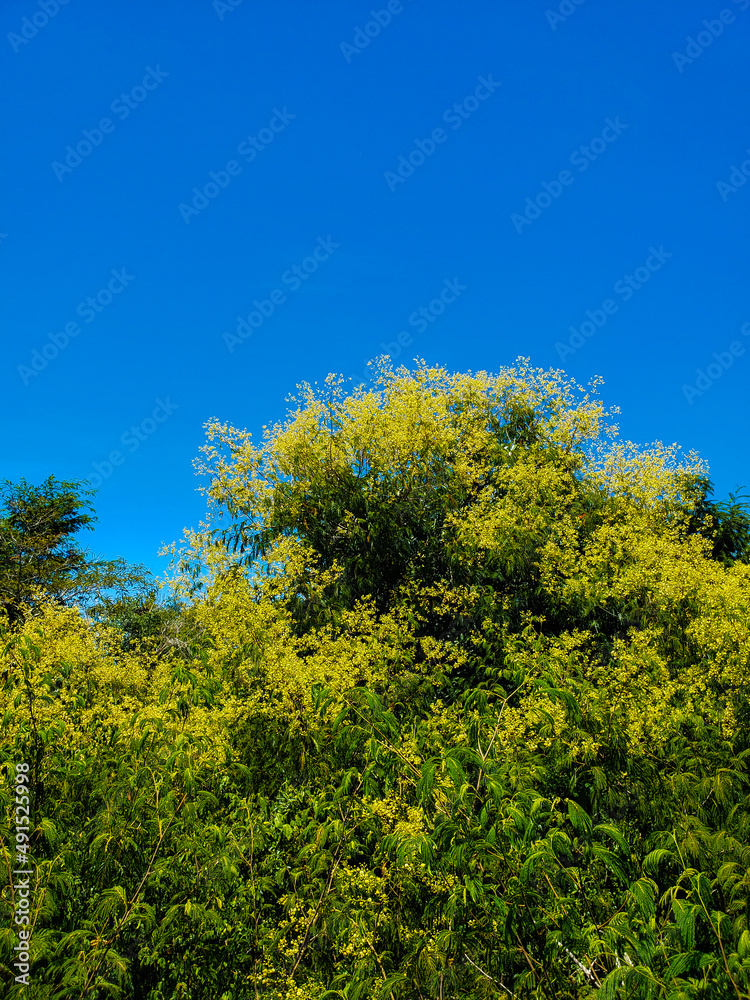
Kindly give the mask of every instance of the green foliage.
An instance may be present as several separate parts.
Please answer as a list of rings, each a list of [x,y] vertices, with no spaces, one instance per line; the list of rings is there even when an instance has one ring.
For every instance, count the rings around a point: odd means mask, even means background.
[[[713,485],[707,476],[700,476],[694,486],[697,492],[689,524],[689,529],[709,539],[712,545],[711,556],[726,565],[730,565],[735,561],[750,562],[750,516],[748,504],[743,502],[743,498],[731,494],[726,501],[709,500],[710,495],[713,491]]]
[[[90,528],[93,518],[84,511],[90,509],[89,492],[81,490],[78,482],[58,482],[52,475],[38,488],[23,481],[15,486],[6,480],[2,490],[2,518],[0,522],[0,597],[11,619],[16,621],[21,615],[21,605],[33,597],[34,588],[43,587],[47,593],[57,597],[66,594],[75,586],[74,581],[84,567],[85,555],[70,537],[83,528]]]
[[[750,998],[750,700],[750,584],[745,513],[738,501],[710,502],[707,472],[693,455],[620,444],[599,402],[562,376],[521,364],[496,376],[382,369],[375,390],[346,393],[334,378],[320,391],[304,387],[296,410],[256,447],[245,432],[211,423],[202,468],[209,477],[209,520],[176,557],[186,570],[165,600],[151,585],[107,593],[87,616],[48,598],[2,631],[0,707],[0,823],[3,846],[15,843],[13,784],[19,762],[29,764],[33,885],[30,998],[285,1000],[513,997],[517,1000],[718,1000]],[[11,849],[5,846],[0,871],[0,975],[6,996],[20,995],[12,967],[17,886]]]
[[[98,560],[81,547],[73,536],[83,529],[92,529],[95,520],[91,498],[95,492],[78,481],[58,481],[52,475],[38,487],[23,481],[15,485],[5,480],[1,491],[2,503],[0,510],[0,605],[12,623],[19,623],[45,599],[62,603],[94,603],[114,588],[121,591],[144,585],[148,575],[143,567],[128,567],[123,560]]]

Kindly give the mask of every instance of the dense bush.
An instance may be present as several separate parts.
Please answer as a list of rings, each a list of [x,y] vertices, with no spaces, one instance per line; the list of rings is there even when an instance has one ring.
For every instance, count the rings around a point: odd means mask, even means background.
[[[168,605],[121,599],[92,614],[44,600],[4,628],[2,640],[3,883],[0,952],[5,995],[14,996],[14,779],[18,762],[28,762],[33,823],[28,850],[34,873],[29,998],[118,997],[140,1000],[485,997],[546,998],[750,998],[749,600],[748,519],[740,501],[712,502],[707,471],[692,453],[680,461],[675,448],[621,444],[595,393],[522,362],[496,376],[381,368],[375,389],[347,391],[332,377],[321,392],[306,386],[287,420],[255,446],[247,433],[212,421],[199,469],[207,476],[208,520],[175,555],[179,570]]]

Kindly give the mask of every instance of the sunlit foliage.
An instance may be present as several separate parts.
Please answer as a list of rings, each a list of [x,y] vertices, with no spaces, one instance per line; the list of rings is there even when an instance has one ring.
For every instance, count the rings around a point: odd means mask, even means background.
[[[712,502],[707,468],[675,446],[622,443],[596,392],[522,360],[496,375],[379,367],[374,387],[346,389],[341,378],[301,388],[287,418],[255,445],[249,433],[211,420],[199,465],[208,500],[207,520],[176,547],[172,603],[114,601],[94,616],[47,601],[2,627],[2,843],[13,844],[12,780],[20,760],[31,766],[34,885],[31,997],[246,1000],[480,998],[489,997],[660,1000],[750,998],[750,706],[747,681],[750,656],[750,520],[738,498]],[[13,854],[4,852],[0,960],[8,997],[13,995]]]

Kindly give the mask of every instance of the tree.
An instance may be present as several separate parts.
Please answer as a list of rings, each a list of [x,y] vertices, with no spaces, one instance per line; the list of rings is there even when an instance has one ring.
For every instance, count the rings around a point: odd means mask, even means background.
[[[143,567],[128,567],[122,559],[106,561],[95,558],[77,542],[75,536],[82,530],[91,530],[96,520],[91,499],[95,492],[78,481],[60,481],[51,476],[37,487],[24,480],[17,484],[5,481],[0,492],[2,503],[0,519],[0,603],[14,624],[23,619],[25,605],[33,609],[43,597],[62,604],[78,601],[95,600],[111,587],[142,584],[148,573]]]
[[[727,500],[721,501],[709,498],[713,492],[713,484],[707,475],[700,475],[691,485],[694,492],[694,499],[689,526],[690,532],[699,533],[712,543],[711,556],[728,566],[737,561],[750,563],[750,507],[744,502],[747,498],[740,495],[730,494]]]
[[[150,643],[157,655],[171,646],[185,647],[197,637],[195,629],[190,627],[184,603],[174,595],[164,596],[150,578],[118,580],[116,585],[110,585],[107,590],[89,610],[95,620],[105,622],[119,630],[123,637],[123,648],[134,649]]]
[[[0,842],[14,845],[34,872],[35,902],[30,922],[35,985],[49,997],[254,997],[258,1000],[416,1000],[452,996],[525,1000],[721,1000],[750,998],[750,567],[741,557],[742,510],[727,509],[735,527],[716,549],[726,506],[708,498],[707,471],[696,455],[620,442],[595,392],[522,361],[494,375],[382,368],[374,389],[346,391],[334,376],[320,389],[304,385],[295,409],[256,446],[246,432],[211,421],[203,459],[211,510],[200,531],[188,533],[185,580],[177,580],[187,641],[161,643],[172,627],[171,608],[158,610],[148,589],[108,598],[100,618],[47,599],[12,631],[0,627],[0,757],[9,774],[0,785]],[[13,856],[0,860],[0,926],[11,927],[17,896]],[[0,980],[12,996],[15,936],[0,932]],[[33,830],[14,827],[13,775],[16,791],[28,789]]]

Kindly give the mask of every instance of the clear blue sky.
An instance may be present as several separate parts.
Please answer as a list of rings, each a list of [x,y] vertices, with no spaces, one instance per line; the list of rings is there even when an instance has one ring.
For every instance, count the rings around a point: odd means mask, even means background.
[[[582,383],[601,374],[605,402],[622,406],[621,432],[631,440],[677,442],[707,459],[720,496],[749,484],[747,429],[750,347],[748,262],[750,143],[747,79],[750,1],[565,0],[355,2],[351,0],[131,0],[126,4],[73,0],[4,0],[0,11],[4,137],[0,257],[3,278],[2,479],[89,478],[114,450],[120,454],[96,497],[99,528],[85,540],[101,554],[163,568],[156,551],[199,522],[205,507],[191,463],[204,439],[203,423],[214,416],[254,432],[285,414],[285,397],[300,380],[320,381],[331,371],[359,378],[367,360],[402,341],[399,363],[418,355],[453,370],[496,370],[523,355],[540,367],[562,367]]]

